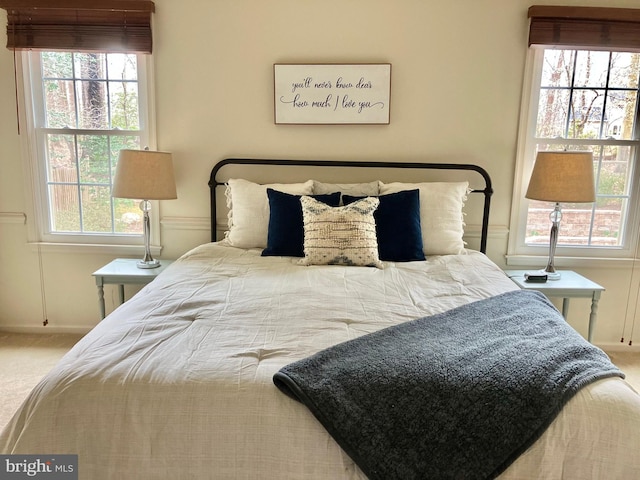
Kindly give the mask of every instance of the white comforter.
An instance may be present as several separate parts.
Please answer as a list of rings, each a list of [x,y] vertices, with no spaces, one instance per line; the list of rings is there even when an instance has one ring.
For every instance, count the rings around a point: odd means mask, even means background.
[[[187,253],[84,337],[34,390],[0,438],[2,453],[79,453],[80,478],[194,479],[326,479],[365,478],[305,407],[277,391],[271,377],[281,367],[331,345],[392,325],[445,310],[516,288],[512,282],[481,253],[430,258],[427,262],[388,264],[384,270],[362,267],[301,267],[292,258],[260,257],[259,251],[247,251],[210,243]],[[640,471],[640,397],[621,379],[606,379],[586,387],[571,400],[540,440],[515,462],[500,478],[638,478]]]

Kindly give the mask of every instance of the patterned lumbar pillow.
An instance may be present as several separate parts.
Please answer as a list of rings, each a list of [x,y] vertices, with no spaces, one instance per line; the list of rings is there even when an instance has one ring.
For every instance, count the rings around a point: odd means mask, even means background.
[[[302,206],[304,225],[304,252],[305,256],[300,263],[306,265],[327,265],[331,264],[355,266],[374,266],[382,269],[382,263],[379,259],[375,222],[373,215],[380,202],[377,198],[368,197],[342,207],[331,207],[308,196],[302,196],[300,201]]]

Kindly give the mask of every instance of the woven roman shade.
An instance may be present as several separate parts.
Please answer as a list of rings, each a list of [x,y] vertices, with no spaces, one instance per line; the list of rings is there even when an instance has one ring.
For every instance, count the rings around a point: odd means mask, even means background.
[[[530,20],[529,45],[541,45],[565,47],[587,47],[593,49],[640,51],[640,9],[595,7],[539,6],[530,6],[528,13]]]
[[[156,10],[153,1],[142,0],[0,0],[0,8],[7,10],[7,48],[15,50],[33,49],[143,53],[152,53],[151,15]]]

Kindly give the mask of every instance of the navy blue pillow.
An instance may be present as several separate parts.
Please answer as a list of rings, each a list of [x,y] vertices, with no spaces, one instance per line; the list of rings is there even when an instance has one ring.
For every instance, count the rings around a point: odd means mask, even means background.
[[[419,190],[415,189],[379,196],[380,203],[374,214],[378,244],[379,256],[381,260],[401,262],[425,260],[420,220],[420,203]],[[353,202],[363,197],[355,197],[344,194],[343,201],[345,205]]]
[[[269,201],[270,213],[268,228],[267,246],[262,252],[262,256],[283,256],[304,257],[304,227],[302,209],[300,200],[301,196],[289,194],[268,188],[267,193]],[[339,206],[340,192],[330,194],[310,196],[315,199],[334,207]]]

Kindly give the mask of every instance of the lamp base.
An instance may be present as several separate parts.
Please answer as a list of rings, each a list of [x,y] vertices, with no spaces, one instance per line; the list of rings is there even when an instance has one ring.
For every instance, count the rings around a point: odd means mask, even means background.
[[[143,259],[137,262],[137,267],[143,269],[152,269],[160,266],[160,262],[152,257],[150,249],[150,224],[149,213],[151,206],[150,202],[147,200],[140,201],[140,208],[143,212],[143,233],[145,249],[145,253]]]
[[[137,267],[143,269],[151,269],[156,268],[161,266],[160,261],[156,260],[157,259],[153,259],[151,260],[141,260],[137,262]]]
[[[557,271],[555,272],[547,272],[543,270],[544,273],[546,273],[548,280],[552,281],[556,280],[560,280],[561,276],[561,273]]]

